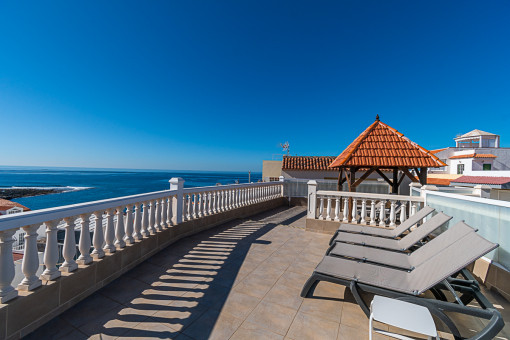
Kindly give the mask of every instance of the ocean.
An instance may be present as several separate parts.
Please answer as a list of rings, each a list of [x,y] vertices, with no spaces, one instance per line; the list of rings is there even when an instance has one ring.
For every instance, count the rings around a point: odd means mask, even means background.
[[[184,187],[190,187],[213,186],[219,183],[223,185],[228,184],[248,182],[248,173],[225,172],[187,171],[155,170],[105,169],[71,168],[33,167],[13,167],[1,166],[0,171],[0,188],[21,187],[35,187],[39,188],[68,187],[71,191],[45,195],[19,198],[12,200],[34,210],[104,199],[164,190],[169,188],[169,180],[173,177],[180,177],[185,180]],[[256,182],[262,178],[262,174],[251,172],[251,181]]]

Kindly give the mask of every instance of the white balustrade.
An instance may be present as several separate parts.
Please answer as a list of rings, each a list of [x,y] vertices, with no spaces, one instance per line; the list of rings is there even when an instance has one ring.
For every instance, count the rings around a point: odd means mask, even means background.
[[[80,255],[76,261],[79,265],[85,265],[91,263],[93,260],[90,254],[91,243],[90,236],[90,230],[89,226],[90,222],[90,214],[81,214],[80,217],[82,221],[81,224],[81,229],[79,241],[79,247]]]
[[[63,249],[63,256],[65,261],[60,268],[60,271],[65,272],[71,272],[77,269],[79,265],[75,262],[74,258],[76,254],[75,226],[75,217],[68,217],[64,218],[65,224],[65,233]]]
[[[424,199],[418,196],[407,196],[388,194],[381,194],[350,192],[324,191],[317,191],[315,181],[309,181],[309,196],[314,198],[315,203],[318,208],[315,212],[309,213],[308,218],[316,218],[322,220],[329,220],[340,221],[347,223],[386,227],[394,228],[399,223],[403,223],[408,217],[407,212],[408,206],[411,211],[411,215],[415,213],[423,203]],[[268,188],[268,195],[272,195],[272,188]],[[352,205],[349,209],[349,201],[352,200]],[[335,205],[333,213],[333,202]],[[309,207],[314,206],[309,204]]]
[[[25,277],[18,286],[18,290],[22,290],[27,291],[32,290],[38,287],[42,284],[40,279],[36,275],[37,270],[39,266],[39,260],[37,246],[37,231],[41,224],[33,224],[35,225],[26,226],[22,227],[25,232],[25,247],[23,259],[22,264],[22,271]]]
[[[114,256],[116,252],[122,252],[127,244],[141,242],[159,231],[163,231],[185,220],[190,220],[282,197],[283,182],[257,183],[183,189],[183,179],[174,178],[170,182],[171,190],[167,190],[156,192],[46,209],[42,213],[36,210],[18,214],[0,216],[0,303],[5,303],[17,297],[19,290],[29,291],[39,287],[43,281],[52,281],[62,276],[62,272],[72,273],[80,266],[88,266],[107,255]],[[21,266],[17,269],[13,257],[13,236],[20,228],[24,231],[24,254]],[[37,231],[42,225],[45,229],[44,270],[40,277],[36,276],[39,266]],[[58,268],[59,254],[58,233],[59,227],[63,228],[65,233],[62,251],[63,262]],[[330,197],[328,213],[331,219],[331,199],[335,200],[335,220],[339,219],[339,198]],[[24,278],[14,289],[13,282],[17,270],[22,271]],[[79,257],[75,260],[77,253],[79,247]],[[76,242],[79,237],[78,248]]]

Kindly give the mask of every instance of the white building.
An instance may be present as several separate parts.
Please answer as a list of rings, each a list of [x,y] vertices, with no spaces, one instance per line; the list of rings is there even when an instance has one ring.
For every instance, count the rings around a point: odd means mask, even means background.
[[[4,199],[0,199],[0,215],[14,214],[17,213],[30,210],[30,209],[16,202],[12,202],[12,201]]]
[[[429,169],[429,174],[462,175],[469,176],[502,177],[506,177],[510,176],[510,148],[500,148],[500,136],[492,133],[482,131],[477,129],[455,138],[456,146],[432,151],[440,159],[448,166],[434,169]]]

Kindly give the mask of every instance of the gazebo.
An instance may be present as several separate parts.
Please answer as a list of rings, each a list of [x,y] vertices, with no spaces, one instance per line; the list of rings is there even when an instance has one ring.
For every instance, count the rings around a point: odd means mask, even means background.
[[[432,167],[442,167],[447,165],[426,149],[411,141],[395,129],[380,121],[378,114],[376,120],[349,145],[328,167],[339,169],[338,186],[339,191],[343,183],[347,181],[349,191],[356,191],[357,186],[375,172],[389,184],[393,194],[397,194],[400,185],[406,176],[413,182],[418,182],[425,186],[427,179],[427,168]],[[392,180],[382,172],[392,171]],[[365,172],[356,180],[356,172]],[[416,172],[416,177],[411,173],[412,169]]]

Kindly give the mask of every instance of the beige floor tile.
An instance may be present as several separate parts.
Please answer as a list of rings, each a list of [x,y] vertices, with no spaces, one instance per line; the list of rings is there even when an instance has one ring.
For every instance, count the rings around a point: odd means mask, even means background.
[[[256,324],[251,323],[246,320],[238,329],[229,340],[281,340],[284,338],[283,336],[262,328]]]
[[[263,301],[270,302],[274,303],[297,310],[301,305],[304,299],[299,296],[300,289],[295,288],[286,286],[282,284],[275,284],[268,293],[264,297]]]
[[[219,303],[213,306],[213,309],[219,309],[224,312],[234,315],[242,319],[245,319],[261,301],[260,298],[254,297],[253,296],[237,292],[231,292],[228,297],[223,303]]]
[[[267,292],[271,289],[275,282],[274,280],[265,279],[258,277],[252,277],[248,276],[233,288],[234,291],[260,298],[263,298]]]
[[[343,306],[343,302],[335,300],[322,299],[318,298],[306,298],[301,305],[299,311],[308,314],[323,318],[323,319],[332,321],[340,323],[341,319]]]
[[[294,319],[288,332],[287,336],[293,339],[304,339],[302,340],[311,339],[336,339],[339,326],[340,325],[336,322],[324,319],[318,316],[298,312]]]
[[[365,329],[363,328],[368,328],[368,319],[364,313],[361,309],[357,304],[350,303],[348,302],[344,302],[343,305],[341,320],[341,324],[343,325],[360,328]]]
[[[349,340],[358,339],[362,340],[364,339],[368,339],[369,334],[368,329],[368,322],[366,328],[354,327],[342,324],[340,326],[338,332],[337,340]]]
[[[267,302],[261,302],[248,317],[246,320],[268,330],[281,335],[285,335],[289,328],[296,313],[296,310],[276,304]]]
[[[216,339],[221,340],[230,338],[243,322],[243,319],[234,316],[228,313],[215,310],[209,310],[203,314],[182,332],[186,335],[197,340],[204,339]]]
[[[118,339],[176,339],[180,334],[180,333],[164,324],[152,319],[146,319],[145,321],[140,323],[134,327]]]

